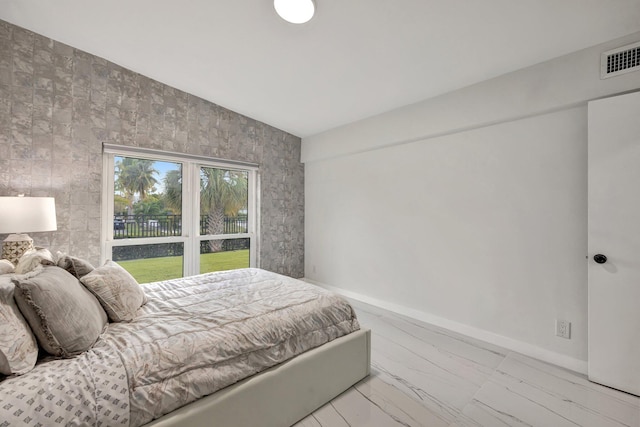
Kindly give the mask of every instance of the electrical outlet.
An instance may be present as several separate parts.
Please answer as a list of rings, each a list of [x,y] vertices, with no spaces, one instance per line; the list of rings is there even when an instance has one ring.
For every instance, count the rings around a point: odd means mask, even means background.
[[[568,321],[564,320],[556,319],[556,336],[563,338],[570,339],[571,337],[571,323]]]

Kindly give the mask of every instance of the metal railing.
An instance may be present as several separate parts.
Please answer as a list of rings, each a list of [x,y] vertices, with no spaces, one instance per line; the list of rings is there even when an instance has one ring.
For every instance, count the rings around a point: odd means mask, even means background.
[[[181,215],[118,215],[114,216],[113,233],[114,239],[155,237],[178,236],[182,235],[182,228]],[[237,216],[235,217],[225,217],[223,234],[233,234],[246,233],[248,230],[247,216]],[[201,218],[199,226],[201,235],[208,234],[207,229],[206,218]]]

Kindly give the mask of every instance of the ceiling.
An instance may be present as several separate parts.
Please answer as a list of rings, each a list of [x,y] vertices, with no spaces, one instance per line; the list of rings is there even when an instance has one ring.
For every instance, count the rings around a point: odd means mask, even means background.
[[[140,73],[301,137],[307,137],[361,119],[425,99],[640,30],[640,0],[316,0],[317,14],[309,23],[301,25],[285,23],[274,13],[272,0],[115,0],[103,1],[71,0],[0,0],[0,18],[109,60]]]

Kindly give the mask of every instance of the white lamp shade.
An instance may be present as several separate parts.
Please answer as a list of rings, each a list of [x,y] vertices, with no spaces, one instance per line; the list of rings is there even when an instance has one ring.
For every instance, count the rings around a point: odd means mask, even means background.
[[[20,233],[52,231],[57,230],[56,214],[55,207],[55,200],[51,197],[0,197],[0,233]]]
[[[290,23],[299,24],[305,23],[311,19],[314,15],[316,6],[314,0],[274,0],[274,7],[279,16]]]

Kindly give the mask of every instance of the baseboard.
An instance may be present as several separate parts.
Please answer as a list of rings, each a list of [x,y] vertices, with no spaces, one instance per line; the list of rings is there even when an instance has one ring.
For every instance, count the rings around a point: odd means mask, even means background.
[[[587,375],[587,361],[578,359],[542,348],[538,346],[478,328],[460,323],[425,312],[382,300],[355,292],[332,286],[309,279],[304,278],[305,281],[332,291],[346,297],[430,324],[440,327],[511,350],[542,361],[552,364],[583,374]]]

